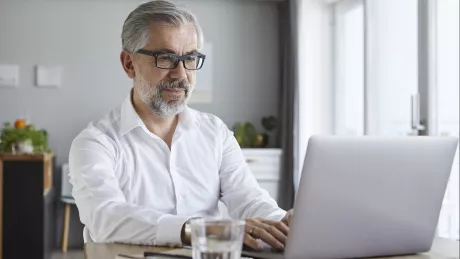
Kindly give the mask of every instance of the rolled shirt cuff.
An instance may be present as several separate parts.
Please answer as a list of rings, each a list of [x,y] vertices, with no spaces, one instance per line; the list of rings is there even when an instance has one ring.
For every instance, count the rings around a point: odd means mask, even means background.
[[[193,217],[188,216],[172,215],[165,215],[159,218],[159,223],[157,233],[157,240],[156,245],[161,246],[182,246],[181,235],[181,231],[184,224],[188,220]]]
[[[279,210],[278,210],[274,212],[273,212],[264,218],[267,220],[280,221],[285,217],[287,212],[281,209]]]

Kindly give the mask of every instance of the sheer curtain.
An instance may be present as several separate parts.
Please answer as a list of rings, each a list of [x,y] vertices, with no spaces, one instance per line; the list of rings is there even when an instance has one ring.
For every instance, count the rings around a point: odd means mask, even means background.
[[[459,67],[459,0],[438,0],[431,2],[431,9],[432,35],[434,44],[432,49],[434,56],[433,61],[432,72],[434,76],[433,89],[434,101],[435,105],[434,110],[434,135],[447,135],[459,137]],[[438,226],[438,235],[445,238],[459,239],[459,223],[460,219],[459,214],[459,155],[458,148],[454,163],[452,168],[451,177],[447,188]]]
[[[286,209],[292,206],[299,182],[308,140],[312,134],[329,134],[331,126],[331,80],[332,76],[331,69],[331,28],[330,24],[331,14],[330,4],[335,0],[326,1],[322,0],[288,0],[281,4],[280,13],[280,33],[282,41],[282,77],[280,97],[280,114],[281,122],[280,139],[284,154],[283,171],[281,182],[281,191],[286,194],[280,202],[280,206]]]
[[[298,66],[299,70],[298,95],[298,112],[297,116],[298,121],[297,125],[299,134],[298,137],[298,155],[296,175],[294,177],[294,181],[296,189],[298,185],[306,151],[309,137],[315,134],[331,134],[331,129],[332,119],[331,98],[332,94],[331,89],[332,74],[331,59],[331,12],[330,1],[316,0],[297,0],[299,13],[298,26],[299,37],[298,40]]]

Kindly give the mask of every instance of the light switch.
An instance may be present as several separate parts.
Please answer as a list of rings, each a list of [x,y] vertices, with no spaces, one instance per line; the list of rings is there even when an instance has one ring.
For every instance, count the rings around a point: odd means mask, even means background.
[[[17,65],[0,65],[0,87],[15,87],[19,85],[19,66]]]
[[[37,66],[36,69],[36,85],[39,87],[55,88],[60,87],[61,83],[61,67],[59,66]]]

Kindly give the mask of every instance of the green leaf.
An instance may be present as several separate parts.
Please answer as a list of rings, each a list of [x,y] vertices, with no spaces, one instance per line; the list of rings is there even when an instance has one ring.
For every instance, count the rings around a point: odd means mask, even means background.
[[[4,127],[1,131],[0,138],[0,152],[11,152],[13,147],[16,143],[26,141],[30,141],[34,148],[34,152],[49,152],[50,150],[48,144],[48,136],[46,131],[42,129],[38,130],[32,125],[30,124],[23,128],[13,128],[9,122],[4,123]]]
[[[256,141],[256,135],[257,133],[255,128],[251,123],[247,122],[245,123],[236,123],[233,128],[234,134],[235,137],[241,148],[253,147]]]
[[[273,116],[269,116],[267,117],[263,117],[262,120],[262,125],[266,131],[270,132],[276,128],[277,126],[277,119]]]

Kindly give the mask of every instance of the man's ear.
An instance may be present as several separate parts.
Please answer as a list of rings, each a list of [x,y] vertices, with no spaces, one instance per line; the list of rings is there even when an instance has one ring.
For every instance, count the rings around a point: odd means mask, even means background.
[[[129,78],[133,79],[135,76],[134,63],[133,65],[134,59],[134,55],[129,52],[125,50],[123,50],[120,55],[120,60],[123,68],[125,72],[128,76]]]

